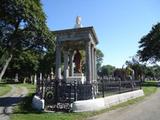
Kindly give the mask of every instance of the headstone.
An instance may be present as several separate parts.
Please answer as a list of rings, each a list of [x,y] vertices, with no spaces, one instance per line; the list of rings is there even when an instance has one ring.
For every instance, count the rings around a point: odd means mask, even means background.
[[[42,78],[42,73],[40,73],[40,78],[39,76],[41,82]]]
[[[15,82],[18,82],[18,73],[16,73],[15,76]]]
[[[34,84],[33,78],[32,74],[30,77],[31,83],[32,84]]]
[[[37,75],[35,73],[34,78],[34,85],[38,84],[37,83]]]
[[[51,67],[51,73],[50,73],[52,81],[54,78],[53,67],[52,69]]]

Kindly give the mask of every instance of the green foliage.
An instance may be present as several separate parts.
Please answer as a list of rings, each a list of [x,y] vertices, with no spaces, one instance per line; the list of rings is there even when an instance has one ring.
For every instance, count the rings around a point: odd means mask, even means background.
[[[1,57],[0,61],[0,65],[4,66],[4,63],[5,65],[7,59],[12,55],[14,60],[12,62],[14,70],[15,68],[20,71],[20,69],[24,71],[24,72],[29,71],[33,72],[37,70],[38,58],[38,54],[44,55],[44,53],[46,53],[50,50],[54,50],[55,46],[54,45],[54,38],[53,33],[51,33],[46,25],[46,17],[43,11],[42,6],[40,0],[1,0],[0,9],[0,57]]]
[[[45,22],[46,20],[45,15],[43,12],[40,1],[38,0],[1,0],[0,15],[0,29],[1,27],[0,36],[0,42],[2,47],[7,48],[8,51],[10,52],[14,52],[17,50],[26,50],[31,48],[37,50],[42,50],[43,52],[43,47],[45,46],[45,42],[50,41],[51,36],[52,38],[52,35],[48,29]],[[53,40],[53,38],[51,39],[52,40]]]
[[[132,69],[134,70],[134,77],[136,80],[140,80],[141,79],[144,74],[145,76],[145,70],[146,66],[142,64],[140,64],[139,60],[138,62],[139,58],[136,57],[138,56],[134,56],[131,61],[126,61],[126,65]]]
[[[14,78],[16,73],[20,74],[19,75],[19,77],[22,81],[25,77],[29,77],[29,76],[34,74],[38,71],[39,65],[39,57],[40,57],[38,53],[36,52],[34,52],[30,50],[26,51],[23,51],[20,53],[15,54],[15,55],[10,64],[8,67],[8,71],[7,69],[5,76],[6,74],[7,77]]]
[[[96,51],[96,55],[97,61],[96,59],[97,63],[97,70],[99,70],[103,61],[103,59],[104,55],[100,49],[97,49]]]
[[[39,72],[42,72],[44,74],[50,74],[51,73],[51,69],[53,69],[54,72],[55,68],[55,51],[48,51],[45,55],[44,54],[40,60],[39,68]]]
[[[11,89],[11,88],[8,84],[2,83],[0,83],[0,96],[2,96],[9,92]]]
[[[114,71],[116,68],[114,66],[108,65],[103,65],[101,68],[102,75],[106,75],[107,76],[112,75]]]
[[[149,66],[145,68],[145,75],[146,77],[150,77],[159,79],[160,77],[160,66],[156,65],[152,66]]]
[[[131,61],[126,61],[126,65],[134,70],[135,74],[135,79],[141,79],[141,77],[148,77],[155,78],[159,79],[160,75],[160,66],[156,65],[152,66],[146,66],[146,64],[141,64],[138,60],[138,58],[133,57]]]
[[[140,60],[144,62],[148,61],[153,62],[160,61],[160,23],[157,23],[157,24],[153,26],[150,32],[142,38],[139,42],[140,46],[139,45],[140,50],[138,52],[139,57],[140,55]]]
[[[156,65],[154,65],[155,66],[152,66],[153,71],[154,69],[154,77],[156,78],[160,78],[160,66]]]

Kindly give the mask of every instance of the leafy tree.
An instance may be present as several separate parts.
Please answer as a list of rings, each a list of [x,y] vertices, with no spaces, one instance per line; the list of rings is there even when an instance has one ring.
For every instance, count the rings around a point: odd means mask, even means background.
[[[110,65],[103,65],[101,68],[101,70],[102,74],[107,76],[112,75],[114,71],[116,68],[114,66]]]
[[[155,64],[152,68],[154,71],[155,78],[159,79],[160,77],[160,66],[156,65]]]
[[[126,63],[127,67],[128,67],[134,70],[134,77],[136,80],[140,80],[144,75],[145,74],[145,70],[146,66],[142,64],[140,64],[138,56],[136,56],[132,57],[133,58],[129,61],[126,61]]]
[[[146,67],[145,70],[145,77],[150,77],[154,78],[155,75],[154,70],[152,67]]]
[[[16,73],[20,74],[19,75],[19,79],[20,77],[21,81],[25,79],[23,78],[31,77],[29,76],[35,74],[38,70],[39,66],[39,62],[40,54],[34,51],[28,50],[29,51],[24,51],[20,53],[15,54],[14,56],[15,56],[10,63],[6,72],[5,76],[9,78],[14,78]]]
[[[153,62],[160,61],[160,23],[156,23],[158,24],[154,25],[149,33],[143,37],[142,38],[139,42],[140,46],[139,45],[140,50],[138,52],[139,57],[140,55],[140,60],[144,62],[151,61],[149,62]]]
[[[104,55],[100,49],[97,49],[96,54],[97,61],[96,59],[97,63],[97,70],[100,70],[101,64],[102,64]]]
[[[0,81],[4,74],[10,62],[15,56],[16,53],[20,53],[17,51],[25,51],[30,50],[41,51],[46,52],[47,48],[54,45],[53,36],[46,26],[46,18],[44,13],[42,9],[42,4],[41,6],[40,0],[1,0],[0,9],[0,37],[1,57],[0,55],[1,59],[0,63],[1,67]]]
[[[42,72],[44,74],[50,74],[52,68],[54,72],[55,70],[55,51],[49,51],[43,56],[42,57],[40,60],[39,68],[39,72]]]

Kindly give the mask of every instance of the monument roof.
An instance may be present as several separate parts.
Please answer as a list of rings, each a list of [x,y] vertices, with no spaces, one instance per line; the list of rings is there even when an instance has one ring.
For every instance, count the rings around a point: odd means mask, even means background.
[[[88,27],[76,28],[69,29],[59,30],[53,31],[53,33],[57,36],[62,36],[68,34],[66,35],[71,34],[72,36],[73,33],[77,33],[77,34],[85,32],[86,34],[86,32],[91,34],[91,36],[92,36],[95,43],[95,44],[99,44],[97,43],[99,42],[94,29],[93,26]]]

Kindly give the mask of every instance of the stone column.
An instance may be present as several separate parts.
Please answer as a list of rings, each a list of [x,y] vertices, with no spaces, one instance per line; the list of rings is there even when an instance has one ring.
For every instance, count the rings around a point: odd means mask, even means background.
[[[64,51],[64,77],[65,81],[68,76],[68,52],[66,51]]]
[[[69,66],[70,70],[69,68],[69,76],[73,76],[74,72],[73,61],[73,55],[74,51],[71,51],[69,55],[69,61],[70,61]]]
[[[92,43],[88,42],[86,44],[86,81],[89,83],[91,83],[91,44]]]
[[[60,45],[56,44],[56,79],[61,79],[61,50]]]
[[[91,57],[92,65],[92,81],[96,80],[95,79],[95,64],[94,66],[95,62],[94,58],[95,60],[94,51],[94,45],[92,45],[91,52],[92,50],[91,54],[92,52],[92,59]]]
[[[94,65],[94,78],[97,82],[97,60],[96,51],[96,47],[94,50],[94,62],[95,60]]]

